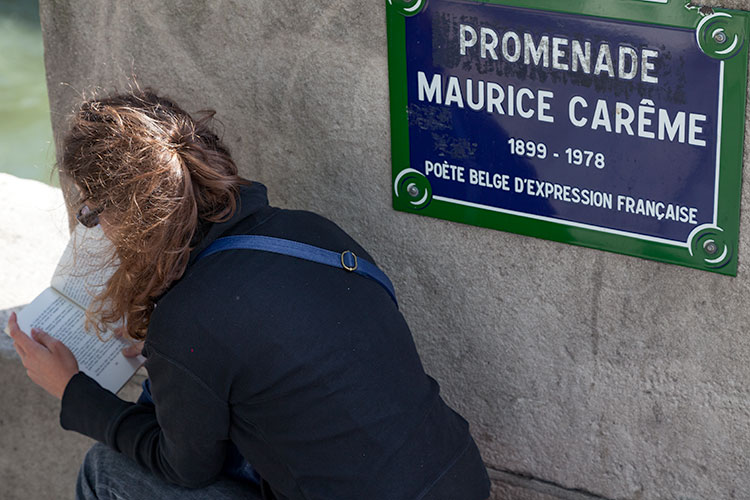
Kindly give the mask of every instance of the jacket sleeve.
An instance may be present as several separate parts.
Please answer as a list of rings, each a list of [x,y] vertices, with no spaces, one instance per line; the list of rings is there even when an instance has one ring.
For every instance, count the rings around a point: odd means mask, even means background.
[[[202,487],[216,480],[224,463],[228,441],[229,413],[228,405],[214,394],[204,383],[184,367],[151,349],[146,364],[151,380],[151,391],[156,407],[125,402],[102,387],[85,374],[79,373],[72,378],[63,394],[60,421],[64,429],[76,431],[104,443],[128,456],[166,481],[188,487]]]

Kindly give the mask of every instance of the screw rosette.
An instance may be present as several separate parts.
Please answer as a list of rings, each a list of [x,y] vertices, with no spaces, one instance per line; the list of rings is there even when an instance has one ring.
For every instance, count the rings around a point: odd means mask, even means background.
[[[703,226],[695,230],[691,236],[689,242],[691,255],[698,259],[703,261],[704,265],[710,268],[715,269],[723,267],[729,263],[734,256],[734,249],[732,244],[725,235],[723,229],[713,226]]]
[[[420,210],[428,206],[432,199],[432,189],[429,180],[420,172],[414,169],[408,168],[399,173],[394,183],[394,189],[396,197],[404,200],[414,209]]]
[[[396,9],[405,16],[412,16],[417,14],[422,11],[426,4],[428,0],[388,0],[389,5]]]
[[[724,60],[731,58],[741,52],[744,47],[745,42],[743,34],[743,24],[741,20],[725,12],[719,12],[707,16],[702,19],[698,25],[696,32],[696,37],[698,45],[703,52],[713,58]]]

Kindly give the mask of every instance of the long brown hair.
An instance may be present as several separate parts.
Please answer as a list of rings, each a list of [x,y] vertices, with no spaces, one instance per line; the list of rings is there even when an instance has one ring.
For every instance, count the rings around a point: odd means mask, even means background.
[[[108,239],[112,241],[118,267],[87,312],[88,323],[94,325],[98,333],[124,319],[126,336],[135,339],[144,339],[155,300],[185,272],[196,233],[201,223],[227,221],[236,210],[239,186],[248,182],[240,177],[228,150],[209,127],[214,111],[203,111],[199,119],[194,119],[174,102],[146,87],[100,99],[93,98],[84,101],[73,115],[70,128],[63,141],[58,165],[61,175],[69,177],[80,190],[79,205],[84,202],[92,207],[104,209],[101,215]]]

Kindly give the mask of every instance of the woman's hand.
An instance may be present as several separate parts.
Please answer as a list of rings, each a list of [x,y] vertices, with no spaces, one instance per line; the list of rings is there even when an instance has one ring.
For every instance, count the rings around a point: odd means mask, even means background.
[[[136,357],[141,354],[144,345],[144,341],[134,341],[131,345],[122,349],[122,352],[125,357],[130,358]],[[117,338],[122,338],[124,335],[124,327],[120,326],[121,327],[116,328],[114,332]]]
[[[29,377],[35,383],[57,398],[62,399],[65,388],[72,377],[79,372],[78,364],[72,353],[63,343],[38,329],[32,329],[30,338],[18,326],[16,314],[12,313],[8,323],[10,335],[14,342],[14,347],[21,359]]]
[[[136,357],[142,353],[144,342],[140,341],[141,342],[136,342],[129,346],[122,349],[122,352],[125,357],[130,358]]]

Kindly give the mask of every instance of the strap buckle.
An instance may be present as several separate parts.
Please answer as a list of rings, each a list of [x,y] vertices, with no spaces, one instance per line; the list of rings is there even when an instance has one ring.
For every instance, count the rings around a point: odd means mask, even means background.
[[[358,267],[358,262],[356,254],[349,250],[347,250],[341,253],[341,264],[343,268],[347,271],[352,272],[356,271]],[[346,261],[349,261],[348,265]]]

